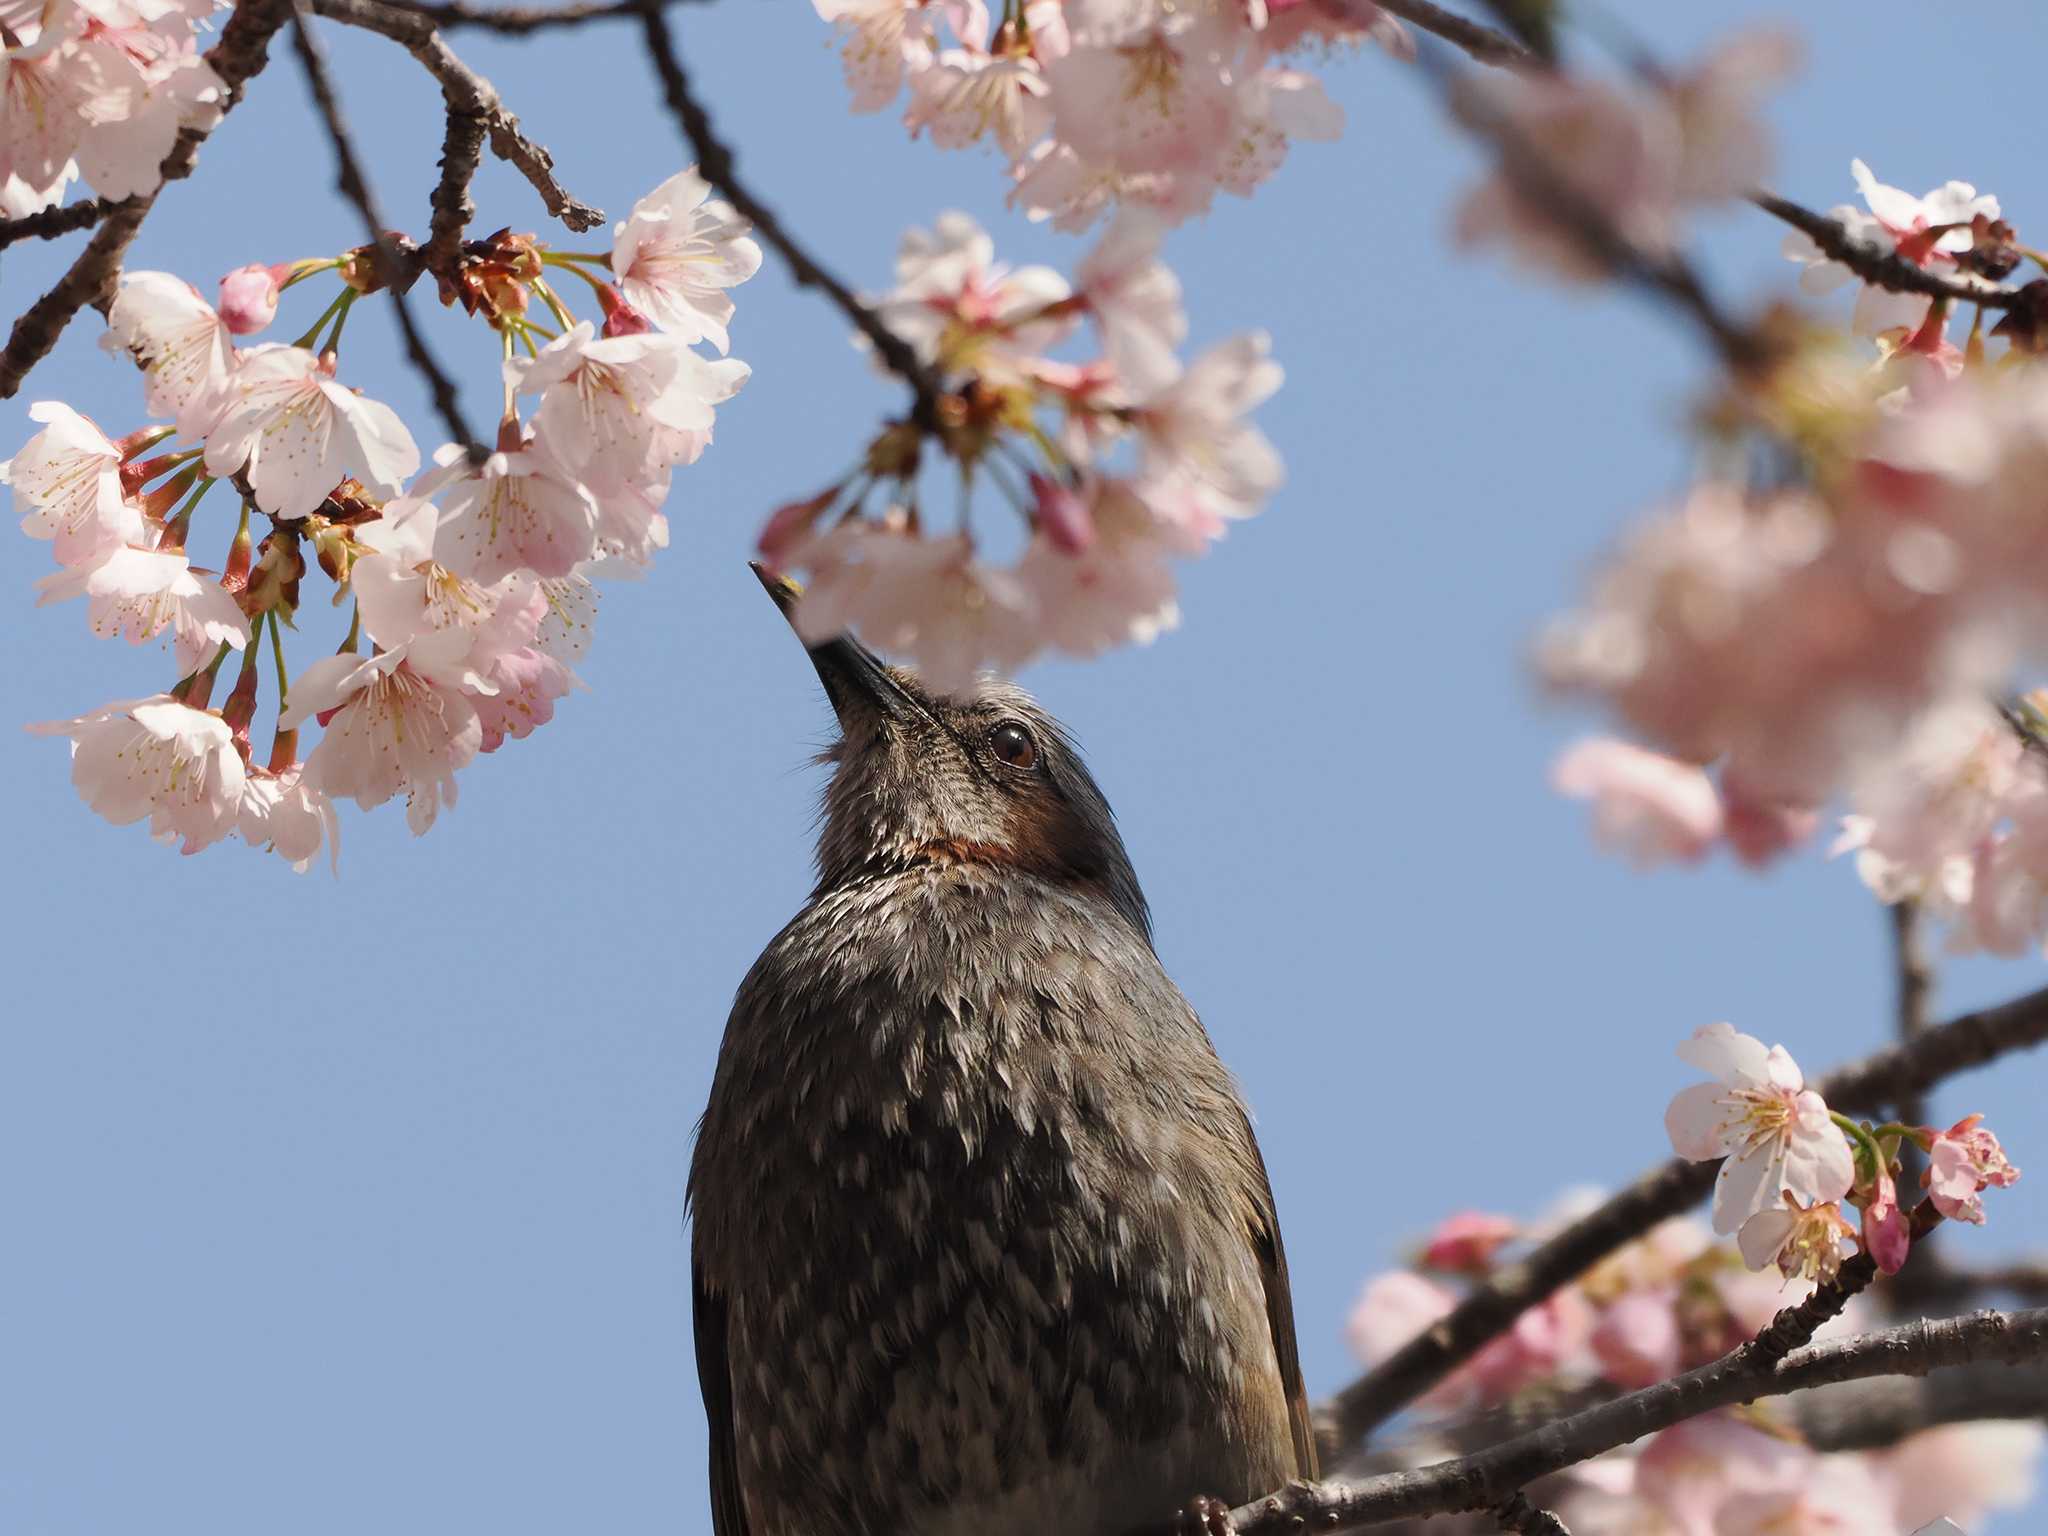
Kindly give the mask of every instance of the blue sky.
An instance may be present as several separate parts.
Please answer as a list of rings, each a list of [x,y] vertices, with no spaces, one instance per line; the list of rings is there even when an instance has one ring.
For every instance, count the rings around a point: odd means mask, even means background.
[[[826,707],[805,661],[742,563],[765,511],[830,479],[901,398],[847,346],[844,321],[770,265],[739,297],[734,350],[756,369],[703,462],[677,476],[671,551],[645,583],[608,588],[586,680],[553,725],[465,772],[460,805],[417,842],[395,810],[346,817],[340,880],[227,845],[190,860],[92,818],[68,787],[62,744],[0,730],[0,784],[17,826],[1,902],[13,1002],[0,1029],[0,1528],[40,1536],[707,1531],[681,1199],[687,1152],[733,986],[804,895]],[[1806,856],[1761,879],[1720,866],[1640,878],[1593,852],[1579,811],[1545,791],[1546,761],[1584,722],[1543,706],[1528,681],[1528,639],[1630,517],[1688,478],[1682,422],[1706,365],[1679,323],[1628,294],[1563,292],[1449,248],[1446,210],[1476,170],[1417,78],[1363,52],[1323,68],[1350,121],[1341,144],[1302,147],[1254,202],[1228,201],[1171,240],[1199,343],[1262,325],[1289,380],[1261,417],[1290,471],[1272,507],[1184,574],[1185,626],[1153,647],[1025,675],[1074,730],[1115,807],[1155,910],[1160,950],[1252,1100],[1286,1228],[1310,1389],[1327,1393],[1353,1373],[1339,1330],[1362,1279],[1453,1206],[1536,1213],[1567,1186],[1619,1182],[1660,1156],[1678,1037],[1724,1017],[1821,1068],[1882,1042],[1889,1016],[1883,917],[1846,868]],[[909,143],[892,118],[850,119],[826,31],[799,0],[733,0],[674,13],[695,74],[756,188],[856,285],[883,285],[901,228],[957,206],[983,219],[1006,257],[1070,266],[1084,248],[1003,211],[995,162]],[[1852,155],[1914,192],[1954,175],[2001,194],[2023,235],[2038,235],[2032,143],[1979,131],[2032,94],[2048,17],[2018,0],[1959,15],[1897,0],[1800,5],[1810,66],[1776,101],[1782,192],[1818,207],[1849,197]],[[332,251],[360,240],[285,48],[146,226],[133,261],[210,283],[234,265]],[[582,197],[618,215],[686,159],[626,27],[509,44],[459,37]],[[168,659],[90,638],[78,610],[29,606],[48,552],[21,538],[9,560],[0,720],[46,720],[165,685]],[[399,49],[335,36],[339,80],[389,217],[423,234],[439,95]],[[0,415],[0,453],[26,439],[28,400],[62,397],[117,431],[141,419],[137,379],[98,353],[90,315]],[[1940,1111],[1988,1110],[2022,1167],[2039,1161],[2041,1062],[2011,1060],[1943,1092]],[[1740,300],[1787,293],[1793,274],[1761,214],[1716,220],[1701,245],[1718,286]],[[437,441],[422,389],[397,363],[389,317],[370,304],[352,321],[344,372]],[[2048,1193],[2032,1178],[1995,1197],[1992,1227],[1944,1239],[1989,1257],[2048,1238]],[[431,331],[480,422],[495,409],[491,338],[436,314]],[[1759,7],[1661,8],[1635,21],[1673,58]],[[2038,985],[2032,961],[1948,969],[1943,1011]],[[546,227],[528,187],[487,164],[477,229]],[[77,246],[8,251],[0,307],[18,311]],[[330,616],[309,611],[296,667],[313,659]]]

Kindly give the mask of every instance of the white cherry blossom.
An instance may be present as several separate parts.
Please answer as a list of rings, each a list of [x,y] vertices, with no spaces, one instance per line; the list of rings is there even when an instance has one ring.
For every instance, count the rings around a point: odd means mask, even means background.
[[[144,372],[146,402],[150,413],[177,421],[181,431],[194,436],[205,433],[225,401],[223,393],[237,362],[229,332],[216,311],[192,285],[165,272],[131,271],[124,274],[108,316],[108,328],[102,343],[109,351],[127,351]]]
[[[53,540],[55,558],[66,565],[87,561],[108,547],[146,540],[146,528],[141,512],[124,497],[120,477],[122,450],[93,422],[62,402],[39,401],[29,407],[30,418],[45,425],[12,460],[0,462],[0,483],[11,485],[17,509],[25,508],[21,528],[32,538]]]
[[[352,475],[376,493],[393,496],[419,466],[419,450],[399,417],[387,406],[351,391],[334,380],[333,357],[319,358],[305,348],[265,344],[248,350],[224,391],[225,407],[206,437],[205,463],[209,473],[225,478],[245,467],[259,507],[274,516],[301,517],[313,512],[343,478]]]
[[[616,226],[611,264],[622,294],[633,307],[685,343],[709,340],[721,354],[727,352],[734,305],[725,290],[754,276],[762,263],[762,250],[748,234],[751,225],[726,202],[710,197],[710,187],[692,166],[674,175],[635,205],[630,216]]]
[[[176,665],[183,676],[210,661],[223,644],[239,650],[247,646],[250,624],[233,597],[208,573],[195,572],[184,552],[120,546],[105,550],[91,561],[54,572],[36,582],[39,606],[80,596],[88,598],[88,621],[93,634],[124,637],[138,645],[169,631],[174,635]]]
[[[30,726],[38,734],[64,734],[72,740],[74,785],[89,807],[114,825],[129,825],[147,818],[151,835],[163,840],[181,839],[187,853],[206,847],[234,829],[244,788],[245,768],[228,726],[218,715],[162,695],[110,705],[76,719]]]

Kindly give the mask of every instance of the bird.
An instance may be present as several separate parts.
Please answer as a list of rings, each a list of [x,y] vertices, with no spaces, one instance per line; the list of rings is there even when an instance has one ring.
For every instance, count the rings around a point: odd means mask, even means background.
[[[1155,955],[1147,904],[1107,803],[1066,731],[1017,685],[987,678],[955,696],[938,695],[849,635],[806,646],[839,724],[822,808],[814,891],[737,987],[688,1176],[695,1350],[708,1426],[713,1536],[1122,1536],[1135,1531],[1222,1531],[1229,1509],[1317,1471],[1275,1200],[1244,1100],[1201,1023]],[[786,618],[802,589],[755,566]]]

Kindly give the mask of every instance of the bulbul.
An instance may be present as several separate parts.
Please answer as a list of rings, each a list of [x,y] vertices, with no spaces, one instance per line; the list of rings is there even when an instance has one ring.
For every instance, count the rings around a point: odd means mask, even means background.
[[[1199,1020],[1154,955],[1147,906],[1105,800],[1062,728],[1017,687],[988,681],[962,697],[937,697],[848,637],[809,648],[841,728],[824,803],[815,892],[744,977],[728,1021],[690,1172],[696,1354],[710,1432],[710,1492],[714,1536],[1118,1536],[1242,1502],[1316,1470],[1275,1201],[1245,1107]],[[762,573],[786,614],[797,589]]]

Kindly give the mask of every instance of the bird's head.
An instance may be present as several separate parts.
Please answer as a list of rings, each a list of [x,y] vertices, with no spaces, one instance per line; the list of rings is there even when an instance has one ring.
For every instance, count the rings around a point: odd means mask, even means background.
[[[932,694],[907,670],[887,665],[850,635],[806,647],[839,722],[840,737],[826,755],[835,768],[827,789],[817,857],[821,889],[833,889],[865,875],[925,865],[966,864],[1028,875],[1074,888],[1107,903],[1149,942],[1149,914],[1111,810],[1064,729],[1021,688],[991,678],[953,697]],[[757,565],[756,573],[786,617],[792,614],[800,588]]]

